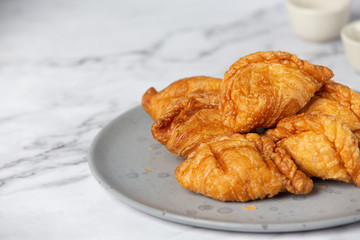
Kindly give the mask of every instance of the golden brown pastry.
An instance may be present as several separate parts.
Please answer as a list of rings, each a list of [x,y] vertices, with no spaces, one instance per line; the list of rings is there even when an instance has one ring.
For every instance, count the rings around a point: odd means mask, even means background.
[[[275,146],[274,142],[267,138],[254,133],[251,133],[246,135],[236,134],[229,136],[214,138],[214,142],[202,143],[197,150],[190,155],[189,158],[180,164],[175,171],[175,175],[180,185],[184,188],[223,201],[239,201],[243,202],[267,197],[271,197],[285,190],[298,194],[306,194],[312,190],[313,184],[311,180],[302,172],[297,170],[296,166],[285,152],[284,149]]]
[[[353,182],[360,187],[360,161],[358,143],[356,138],[346,124],[334,117],[326,114],[313,114],[305,113],[281,119],[275,129],[269,130],[264,134],[275,141],[277,145],[283,147],[292,158],[300,170],[304,171],[307,175],[318,177],[324,179],[329,179],[340,180],[346,182]]]
[[[151,129],[154,139],[158,141],[166,147],[169,151],[182,157],[186,157],[200,145],[200,143],[211,141],[216,136],[220,135],[224,136],[232,134],[231,130],[222,124],[221,116],[218,110],[218,99],[217,94],[201,93],[182,98],[177,101],[169,108],[166,111],[159,119],[154,122]]]
[[[337,83],[333,81],[328,81],[330,82],[325,83],[322,88],[319,92],[304,108],[301,112],[314,114],[319,113],[325,113],[336,117],[340,119],[349,126],[352,131],[359,141],[360,139],[360,94],[359,94],[343,84]]]
[[[329,98],[323,98],[318,96],[314,96],[312,99],[305,107],[301,112],[314,114],[323,113],[334,116],[335,117],[340,119],[346,124],[347,124],[354,133],[358,133],[360,130],[360,119],[354,113],[352,110],[342,105],[338,102]]]
[[[336,101],[341,105],[347,108],[353,112],[359,119],[360,117],[360,94],[359,94],[350,88],[342,84],[333,81],[329,81],[331,82],[328,82],[323,86],[319,95],[324,98],[328,98]]]
[[[195,76],[197,77],[192,77],[181,79],[171,84],[160,92],[158,92],[153,88],[148,89],[143,96],[142,100],[142,104],[144,109],[151,117],[154,120],[158,119],[165,111],[167,107],[171,106],[174,102],[180,98],[184,97],[187,94],[192,93],[219,92],[220,86],[222,79],[215,78],[211,77],[201,76]]]
[[[225,74],[220,90],[220,110],[222,114],[224,124],[231,128],[234,132],[248,132],[253,129],[259,127],[267,128],[273,126],[281,119],[296,113],[305,106],[317,90],[319,90],[323,83],[333,77],[333,72],[326,67],[312,64],[304,60],[299,59],[296,55],[284,52],[278,52],[271,51],[267,52],[259,52],[251,54],[241,58],[235,62]]]

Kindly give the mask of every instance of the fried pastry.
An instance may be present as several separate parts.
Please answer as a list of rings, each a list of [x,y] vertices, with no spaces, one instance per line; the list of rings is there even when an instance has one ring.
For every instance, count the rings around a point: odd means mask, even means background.
[[[328,98],[336,101],[341,105],[347,108],[353,112],[359,119],[360,117],[360,94],[359,94],[350,88],[342,84],[332,81],[325,83],[321,90],[319,94],[320,96],[324,98]]]
[[[317,94],[304,108],[301,112],[306,113],[325,113],[336,117],[340,119],[346,123],[350,128],[359,141],[360,139],[360,94],[359,94],[348,87],[342,84],[333,81],[329,81],[323,85],[322,89]]]
[[[305,106],[307,102],[311,99],[316,91],[320,89],[323,83],[329,80],[333,77],[333,72],[326,67],[312,64],[304,60],[299,59],[297,56],[286,52],[280,52],[271,51],[267,52],[259,52],[251,54],[241,58],[234,63],[225,74],[220,89],[220,110],[222,114],[224,124],[236,132],[248,132],[253,129],[259,127],[267,128],[273,126],[281,119],[296,113]]]
[[[276,142],[277,146],[283,147],[292,158],[300,170],[304,172],[309,176],[318,177],[324,179],[329,179],[338,180],[346,182],[353,182],[360,187],[360,161],[358,143],[356,138],[347,125],[333,116],[325,114],[314,114],[304,113],[294,116],[288,117],[283,119],[277,124],[276,128],[266,131],[265,135],[269,137]]]
[[[171,84],[160,92],[158,92],[153,88],[148,89],[143,96],[142,100],[142,104],[144,109],[151,117],[154,120],[158,119],[165,111],[167,107],[171,106],[174,102],[180,98],[184,97],[187,94],[192,93],[219,92],[220,86],[222,79],[215,78],[211,77],[201,76],[195,76],[197,77],[192,77],[181,79]]]
[[[243,202],[267,197],[271,197],[283,191],[287,191],[298,194],[306,194],[312,190],[313,184],[311,180],[302,172],[298,170],[289,156],[285,153],[284,149],[275,146],[274,142],[268,138],[254,133],[245,135],[239,134],[235,134],[228,136],[214,138],[214,142],[202,143],[197,150],[190,155],[189,158],[180,164],[175,171],[175,175],[179,183],[183,188],[223,201],[239,201]]]
[[[359,137],[360,127],[360,120],[355,113],[335,100],[328,98],[324,97],[324,98],[317,96],[316,96],[312,98],[312,99],[304,108],[301,112],[304,113],[309,113],[314,114],[323,113],[334,116],[335,117],[341,120],[350,127],[350,128],[358,139],[359,140],[358,135]]]
[[[220,135],[224,136],[232,134],[231,130],[222,124],[221,116],[218,110],[218,99],[217,94],[204,93],[194,94],[190,96],[182,98],[177,101],[169,108],[166,111],[159,119],[154,122],[151,129],[154,139],[164,145],[169,151],[182,157],[186,157],[198,147],[201,143],[210,141],[216,136]]]

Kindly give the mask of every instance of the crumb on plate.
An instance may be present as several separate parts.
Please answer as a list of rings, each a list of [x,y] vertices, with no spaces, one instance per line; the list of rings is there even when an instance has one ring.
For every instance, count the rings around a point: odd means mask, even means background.
[[[244,209],[247,210],[255,210],[258,208],[256,206],[250,205],[248,206],[241,207]]]

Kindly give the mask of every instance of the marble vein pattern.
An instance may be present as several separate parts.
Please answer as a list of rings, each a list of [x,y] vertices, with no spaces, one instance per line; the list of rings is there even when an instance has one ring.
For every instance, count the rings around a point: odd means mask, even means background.
[[[252,52],[264,50],[282,50],[292,52],[314,63],[328,66],[334,70],[336,80],[360,90],[360,77],[351,69],[346,60],[340,39],[320,44],[308,42],[297,38],[292,32],[288,22],[284,2],[280,0],[268,1],[257,0],[251,1],[224,0],[194,1],[137,0],[133,1],[117,0],[96,1],[92,0],[65,1],[61,0],[48,1],[44,0],[5,0],[0,2],[0,214],[0,239],[99,239],[102,235],[109,239],[116,239],[122,234],[128,239],[141,239],[145,237],[156,239],[183,239],[187,237],[203,239],[228,238],[238,238],[236,234],[212,231],[169,223],[143,214],[108,196],[92,177],[87,164],[89,146],[98,132],[115,117],[140,104],[142,94],[151,86],[161,89],[177,79],[197,75],[207,75],[221,78],[230,65],[240,57]],[[289,239],[299,239],[306,235],[322,239],[332,236],[346,236],[343,232],[358,234],[359,223],[334,231],[325,231],[323,235],[316,233],[303,233],[288,235]],[[359,18],[360,1],[355,1],[351,19]],[[278,235],[259,235],[243,234],[250,239],[264,239]],[[228,212],[228,208],[220,211]]]

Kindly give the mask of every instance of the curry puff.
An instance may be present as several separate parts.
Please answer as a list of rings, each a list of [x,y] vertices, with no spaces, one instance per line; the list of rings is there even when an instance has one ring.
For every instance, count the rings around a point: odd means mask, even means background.
[[[209,197],[223,201],[238,201],[242,202],[273,197],[281,192],[289,192],[295,194],[308,194],[313,188],[312,177],[341,181],[354,184],[360,187],[360,151],[358,146],[360,137],[360,95],[346,86],[332,81],[333,73],[328,67],[312,64],[290,53],[277,51],[254,53],[238,59],[225,73],[223,79],[202,76],[180,79],[159,92],[152,88],[145,92],[142,99],[142,106],[154,121],[151,129],[154,139],[164,145],[167,150],[186,159],[175,169],[175,176],[179,184],[184,188]]]
[[[326,67],[312,64],[304,60],[299,59],[296,55],[284,52],[271,52],[257,52],[241,58],[234,63],[225,74],[220,90],[220,110],[222,114],[224,124],[231,128],[235,132],[240,132],[244,133],[256,128],[261,127],[266,128],[274,126],[280,119],[294,114],[304,107],[308,101],[312,98],[315,92],[320,89],[324,82],[330,80],[333,76],[333,72]]]
[[[305,194],[311,191],[313,186],[312,180],[307,177],[304,173],[298,170],[296,166],[287,154],[279,147],[275,146],[274,142],[268,138],[254,133],[250,133],[246,135],[236,134],[229,136],[215,138],[212,142],[204,143],[183,162],[176,168],[175,175],[180,185],[184,188],[223,201],[239,201],[243,202],[267,197],[271,197],[283,191],[287,191],[298,194]]]
[[[340,180],[346,182],[353,182],[360,187],[360,160],[358,142],[356,138],[347,125],[335,117],[325,114],[313,114],[306,113],[282,119],[277,125],[275,129],[269,130],[264,134],[276,142],[277,146],[283,147],[292,158],[300,170],[301,170],[311,177],[318,177],[324,179]]]
[[[154,120],[158,119],[165,111],[167,107],[171,106],[174,102],[188,94],[206,93],[211,92],[218,93],[222,79],[204,76],[198,76],[181,79],[176,81],[164,89],[162,91],[158,92],[152,87],[147,90],[143,96],[142,100],[142,104],[144,109],[151,117]]]
[[[305,107],[301,112],[314,114],[321,113],[325,113],[334,116],[342,121],[348,125],[358,139],[360,139],[360,94],[359,94],[348,87],[342,84],[331,81],[326,83],[325,83],[320,91]]]
[[[210,141],[215,137],[219,136],[224,136],[232,134],[231,130],[224,125],[223,125],[218,107],[218,99],[216,94],[195,94],[182,98],[177,101],[162,114],[153,124],[151,129],[154,139],[164,145],[169,151],[182,157],[186,157],[198,147],[202,143]]]

